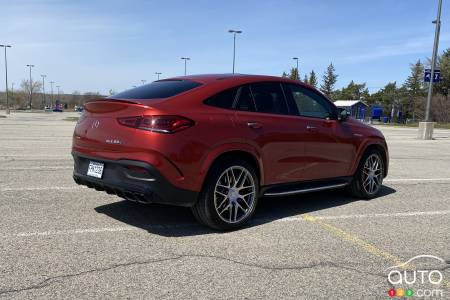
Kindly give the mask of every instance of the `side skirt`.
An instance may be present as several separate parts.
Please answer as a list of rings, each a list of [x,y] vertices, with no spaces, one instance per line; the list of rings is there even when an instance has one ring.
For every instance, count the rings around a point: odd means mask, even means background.
[[[350,184],[352,177],[340,177],[338,178],[334,178],[323,180],[300,182],[291,183],[266,186],[261,188],[260,195],[268,197],[285,196],[304,193],[326,190],[331,189],[341,188],[346,186]]]

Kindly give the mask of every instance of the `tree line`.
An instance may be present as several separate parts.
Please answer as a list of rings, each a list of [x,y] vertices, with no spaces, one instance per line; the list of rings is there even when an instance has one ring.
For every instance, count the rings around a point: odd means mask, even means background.
[[[424,119],[425,113],[426,99],[428,88],[428,83],[424,82],[424,70],[431,65],[430,60],[423,62],[419,60],[414,63],[410,64],[410,74],[403,83],[389,82],[382,88],[374,93],[370,93],[365,83],[357,83],[352,80],[345,86],[340,89],[335,88],[338,77],[334,66],[331,62],[322,76],[322,80],[319,86],[316,74],[314,70],[304,75],[302,81],[318,89],[332,100],[361,100],[371,106],[381,106],[385,115],[391,114],[392,109],[403,112],[404,121],[415,122]],[[448,96],[450,88],[450,48],[439,55],[437,61],[437,67],[441,72],[441,81],[433,84],[433,88],[432,109],[431,114],[434,121],[446,123],[450,123],[450,100]],[[296,68],[292,68],[289,73],[283,72],[282,76],[297,80],[301,78]]]

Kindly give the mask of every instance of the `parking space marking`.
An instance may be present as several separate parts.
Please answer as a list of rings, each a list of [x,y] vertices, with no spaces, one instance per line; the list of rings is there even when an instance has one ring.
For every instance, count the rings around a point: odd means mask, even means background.
[[[450,178],[392,178],[388,178],[383,181],[384,182],[400,183],[405,182],[435,182],[450,181]]]
[[[329,220],[350,219],[367,218],[400,217],[423,216],[447,215],[450,215],[450,210],[442,210],[440,211],[421,211],[409,212],[389,213],[367,214],[358,214],[346,215],[324,216],[314,216],[315,219],[320,220]],[[304,220],[303,216],[299,216],[297,217],[289,217],[278,220],[278,221],[285,222]]]
[[[171,229],[200,226],[202,226],[195,222],[189,223],[165,224],[150,224],[144,225],[140,228],[132,226],[107,227],[95,228],[76,229],[60,230],[53,230],[38,232],[25,232],[9,235],[16,237],[50,236],[55,235],[69,235],[91,233],[113,232],[128,231],[151,229],[151,228],[158,229]],[[322,222],[321,224],[326,224],[321,220],[333,220],[358,218],[395,217],[425,216],[444,215],[450,215],[450,210],[445,210],[443,211],[411,212],[403,213],[370,214],[350,215],[324,216],[315,216],[308,214],[295,217],[288,217],[273,221],[274,223],[291,222],[298,222],[313,221],[317,223]],[[267,219],[263,218],[256,218],[250,222],[255,224],[259,224]],[[329,228],[334,225],[330,225],[326,228]]]
[[[302,216],[303,220],[313,224],[317,224],[328,232],[333,234],[333,235],[358,247],[366,252],[382,259],[392,264],[397,266],[397,265],[406,270],[415,269],[414,264],[410,264],[404,265],[404,260],[395,255],[383,250],[368,242],[349,232],[343,230],[331,224],[327,223],[316,217],[308,214],[303,214]],[[450,288],[450,281],[444,278],[441,283],[447,288]]]
[[[64,190],[81,188],[85,188],[84,186],[62,187],[52,186],[50,187],[40,187],[18,188],[0,188],[0,192],[17,191],[29,191],[60,190]],[[419,182],[424,181],[429,182],[443,182],[450,181],[450,178],[405,178],[403,179],[399,178],[394,179],[387,179],[383,181],[389,183],[398,183],[400,184],[404,182]],[[56,166],[54,167],[48,167],[48,171],[49,170],[66,169],[71,169],[74,167],[64,166]],[[0,168],[0,171],[21,170],[27,170],[24,168]],[[32,170],[39,170],[42,168],[43,171],[46,167],[31,167]]]
[[[18,167],[4,168],[0,168],[0,171],[19,171],[46,170],[58,170],[73,169],[73,166],[40,166],[36,167]]]
[[[347,232],[333,225],[329,224],[314,216],[309,214],[305,214],[301,216],[303,220],[320,226],[327,231],[338,237],[359,247],[371,254],[380,258],[382,258],[396,265],[402,264],[403,260],[385,251],[380,249],[373,245],[361,239],[355,235]]]
[[[50,187],[39,187],[19,188],[0,188],[0,192],[22,191],[33,191],[52,190],[66,190],[79,189],[83,189],[87,187],[81,186],[70,186],[64,187],[52,186]]]

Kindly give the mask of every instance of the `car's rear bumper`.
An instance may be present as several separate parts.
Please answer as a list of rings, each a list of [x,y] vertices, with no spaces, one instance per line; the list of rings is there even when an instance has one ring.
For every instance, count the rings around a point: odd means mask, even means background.
[[[197,199],[198,192],[178,188],[173,185],[153,166],[145,162],[125,159],[117,160],[109,160],[101,158],[92,157],[76,152],[71,152],[74,159],[74,168],[73,177],[76,183],[82,185],[112,194],[131,200],[142,202],[166,204],[188,207],[194,205]],[[90,161],[99,162],[104,164],[103,174],[101,179],[96,178],[86,175]]]

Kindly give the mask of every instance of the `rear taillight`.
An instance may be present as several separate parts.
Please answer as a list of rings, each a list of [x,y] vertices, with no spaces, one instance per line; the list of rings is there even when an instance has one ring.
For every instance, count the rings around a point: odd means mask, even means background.
[[[190,127],[194,125],[193,121],[183,117],[179,116],[169,116],[142,116],[128,117],[118,118],[119,124],[129,127],[145,130],[162,133],[173,133]]]

